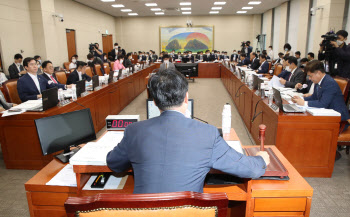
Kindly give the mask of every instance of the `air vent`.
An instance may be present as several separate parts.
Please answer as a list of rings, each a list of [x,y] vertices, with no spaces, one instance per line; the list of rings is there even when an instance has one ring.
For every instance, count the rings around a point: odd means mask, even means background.
[[[180,11],[180,8],[165,8],[164,11]]]

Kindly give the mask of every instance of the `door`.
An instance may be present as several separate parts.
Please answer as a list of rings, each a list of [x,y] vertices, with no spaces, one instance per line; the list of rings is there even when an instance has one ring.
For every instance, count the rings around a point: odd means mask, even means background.
[[[106,53],[108,56],[108,54],[113,48],[113,40],[112,35],[107,35],[103,34],[102,37],[103,53]]]
[[[76,47],[75,34],[75,30],[70,29],[66,29],[67,44],[68,52],[68,62],[70,62],[72,56],[76,54]]]

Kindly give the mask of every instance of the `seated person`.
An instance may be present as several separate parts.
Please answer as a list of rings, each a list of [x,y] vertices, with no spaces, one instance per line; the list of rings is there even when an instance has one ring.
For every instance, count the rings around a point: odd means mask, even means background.
[[[309,62],[316,60],[314,58],[314,56],[315,56],[313,52],[309,52],[307,55],[307,58]]]
[[[258,54],[253,52],[250,53],[251,64],[250,68],[253,70],[257,70],[260,66],[260,60],[258,58]]]
[[[40,68],[41,68],[42,60],[41,61],[41,56],[37,55],[35,55],[34,58],[35,61],[36,59],[37,64],[39,67]]]
[[[233,54],[231,54],[231,62],[235,62],[239,60],[238,59],[239,54],[235,51],[237,50],[233,50]]]
[[[203,60],[203,51],[200,51],[198,56],[197,59],[198,60],[204,61]]]
[[[67,85],[71,84],[75,84],[79,81],[83,80],[84,79],[88,81],[92,80],[91,79],[91,77],[87,75],[85,71],[87,66],[88,65],[84,62],[80,61],[77,62],[77,67],[69,76],[67,80]]]
[[[263,49],[262,54],[266,56],[266,60],[269,61],[271,61],[270,55],[269,57],[266,50],[264,50]]]
[[[163,58],[163,62],[160,66],[160,69],[159,70],[171,69],[175,70],[175,66],[174,64],[170,62],[170,56],[168,54],[164,54]]]
[[[156,51],[152,51],[152,57],[151,55],[152,61],[152,62],[156,62],[158,58],[158,57],[155,52]]]
[[[1,90],[0,93],[0,112],[2,112],[11,108],[14,106],[16,106],[16,104],[10,103],[7,102]]]
[[[22,65],[21,66],[22,60],[23,58],[21,54],[16,54],[14,57],[14,62],[13,64],[9,66],[8,70],[10,77],[10,79],[15,79],[20,77],[27,73],[26,72],[26,71]]]
[[[224,55],[224,61],[226,59],[230,59],[230,57],[229,57],[227,52],[225,50]]]
[[[297,65],[298,63],[296,58],[292,56],[290,56],[287,61],[287,66],[286,70],[291,72],[288,79],[286,79],[286,80],[282,78],[280,79],[280,83],[284,85],[285,87],[289,88],[293,88],[295,87],[297,83],[304,83],[306,78],[306,73],[301,69],[297,67]]]
[[[78,60],[78,55],[73,55],[71,58],[71,63],[69,65],[69,70],[71,70],[76,69],[76,63]]]
[[[241,61],[237,63],[237,66],[246,66],[250,64],[250,59],[251,58],[247,57],[248,56],[244,53],[240,55],[240,59]]]
[[[132,64],[133,66],[131,59],[132,61],[132,54],[130,53],[128,53],[126,57],[126,60],[124,62],[124,67],[127,68],[132,67]]]
[[[94,68],[95,65],[100,65],[101,67],[101,71],[103,75],[105,74],[103,66],[103,62],[100,57],[96,57],[92,54],[90,52],[87,56],[88,61],[87,59],[88,64],[87,62],[88,66],[89,66],[93,68]]]
[[[143,56],[141,61],[152,62],[152,58],[150,56],[148,52]]]
[[[62,86],[59,81],[58,81],[54,72],[54,68],[52,62],[50,61],[44,61],[42,64],[43,72],[42,76],[50,83],[53,83],[57,85],[58,89],[64,87],[64,85]],[[71,88],[72,85],[67,85],[68,88]]]
[[[275,60],[274,65],[278,64],[282,64],[283,60],[284,54],[280,52],[279,54],[278,52],[278,58]]]
[[[52,82],[50,82],[45,78],[41,75],[37,75],[38,67],[38,66],[34,58],[29,57],[24,59],[23,64],[27,72],[25,75],[20,78],[17,82],[17,90],[20,98],[22,102],[25,102],[29,100],[36,100],[42,98],[41,92],[45,90],[56,87],[59,88],[66,89],[66,85],[60,84],[56,84]]]
[[[193,62],[192,63],[194,62],[194,58],[195,58],[193,54],[192,56],[192,51],[188,51],[188,53],[187,57],[189,58],[189,62]]]
[[[0,72],[0,86],[5,82],[8,80],[6,76],[3,72]]]
[[[123,66],[124,56],[122,55],[118,55],[117,60],[114,62],[113,71],[119,71],[121,69],[125,69],[124,64]]]
[[[263,54],[261,54],[259,58],[260,60],[260,65],[261,63],[260,67],[255,71],[259,74],[267,74],[269,71],[269,64],[266,59],[266,56]]]
[[[303,99],[297,96],[292,98],[292,101],[302,106],[314,107],[319,108],[332,109],[340,113],[342,121],[348,121],[350,117],[349,116],[349,112],[345,104],[344,97],[339,86],[335,80],[329,75],[325,73],[324,64],[317,60],[313,60],[306,65],[305,70],[309,76],[310,80],[315,83],[315,87],[314,91],[312,95]]]
[[[288,71],[287,69],[287,61],[289,57],[283,57],[284,59],[282,66],[283,68],[280,74],[276,76],[282,78],[285,80],[288,80],[290,76],[290,72],[291,73],[288,66]],[[276,65],[275,67],[277,67]]]
[[[175,56],[176,59],[178,59],[182,60],[182,54],[183,53],[179,52],[178,51],[177,56]],[[176,58],[176,57],[177,57],[178,58]]]
[[[296,51],[295,53],[295,57],[297,58],[298,63],[298,67],[302,66],[301,65],[301,59],[300,55],[301,57],[301,52],[300,51]]]
[[[148,82],[149,91],[161,113],[161,116],[132,124],[125,129],[122,141],[111,151],[107,155],[106,161],[109,168],[115,172],[123,172],[132,166],[135,178],[134,193],[156,193],[186,191],[203,192],[204,181],[208,172],[213,168],[238,177],[251,178],[257,178],[264,174],[266,166],[270,163],[267,152],[258,152],[256,156],[246,156],[237,152],[226,143],[215,126],[207,124],[185,117],[188,104],[188,81],[184,76],[174,69],[166,69],[151,76]]]
[[[36,65],[37,63],[38,69],[37,74],[39,75],[43,74],[41,63],[39,60],[36,60]]]
[[[109,63],[110,61],[108,58],[107,54],[105,53],[103,53],[103,63]]]
[[[214,56],[212,55],[211,55],[209,50],[206,50],[206,52],[204,56],[203,57],[203,61],[205,62],[209,62],[213,61],[212,57]]]

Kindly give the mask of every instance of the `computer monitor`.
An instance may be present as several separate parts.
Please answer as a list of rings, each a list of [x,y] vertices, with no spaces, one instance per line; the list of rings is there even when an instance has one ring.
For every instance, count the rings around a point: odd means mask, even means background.
[[[46,90],[42,92],[42,97],[43,111],[45,111],[50,108],[57,106],[58,102],[58,90],[56,86],[55,88],[51,88]]]
[[[84,79],[82,80],[77,82],[76,85],[76,93],[77,97],[80,97],[82,93],[84,93],[86,91],[86,87],[85,84],[86,80]]]
[[[99,77],[100,76],[96,75],[92,77],[92,90],[95,90],[99,85]]]
[[[120,69],[118,72],[117,80],[120,80],[121,76],[122,78],[122,73],[123,69]]]
[[[264,83],[264,81],[258,77],[258,75],[253,74],[253,89],[255,90],[259,90],[261,82],[262,83]]]
[[[108,83],[112,83],[114,78],[114,71],[110,71],[108,81]]]
[[[147,99],[147,119],[148,119],[160,116],[160,112],[158,108],[155,104],[153,100],[154,99]],[[194,103],[193,99],[189,99],[188,102],[188,109],[187,109],[192,119],[194,118],[194,112],[193,107]]]
[[[68,162],[70,157],[79,149],[72,151],[70,149],[71,146],[76,146],[96,139],[96,136],[94,128],[93,121],[91,116],[90,109],[84,109],[76,111],[53,116],[43,118],[35,120],[35,123],[41,147],[43,155],[48,155],[60,151],[64,150],[65,151],[61,154],[55,156],[64,163]]]
[[[272,88],[273,92],[274,102],[275,100],[275,105],[279,107],[278,108],[282,111],[284,111],[283,106],[283,102],[280,91],[274,88]]]

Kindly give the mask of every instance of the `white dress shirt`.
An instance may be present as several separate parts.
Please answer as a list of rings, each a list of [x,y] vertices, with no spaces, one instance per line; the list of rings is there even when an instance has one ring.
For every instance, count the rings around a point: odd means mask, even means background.
[[[69,70],[74,69],[76,69],[76,63],[71,62],[69,65]]]
[[[79,77],[79,81],[83,80],[82,79],[82,72],[77,71]]]
[[[56,82],[53,80],[52,79],[53,76],[52,75],[45,72],[44,72],[49,78],[52,82],[56,83],[57,81]]]
[[[41,94],[41,90],[40,85],[38,78],[36,74],[34,76],[33,74],[28,72],[29,75],[33,80],[40,94]]]
[[[8,80],[5,74],[1,72],[0,73],[0,84],[1,84]]]

